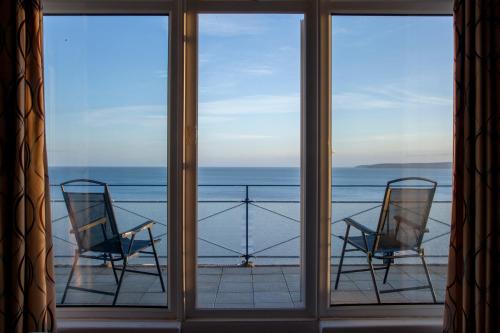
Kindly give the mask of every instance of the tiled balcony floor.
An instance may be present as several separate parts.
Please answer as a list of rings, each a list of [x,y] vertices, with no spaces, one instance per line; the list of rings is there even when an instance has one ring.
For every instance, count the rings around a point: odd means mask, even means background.
[[[197,284],[198,288],[198,306],[204,308],[290,308],[302,306],[303,298],[301,294],[299,268],[292,266],[226,267],[205,266],[199,268]],[[126,272],[117,305],[139,305],[166,306],[167,295],[161,291],[159,277]],[[369,271],[357,273],[342,274],[338,290],[331,291],[332,304],[342,304],[375,303],[376,300]],[[382,284],[384,270],[376,271],[378,285],[380,290],[409,287],[426,284],[426,278],[421,265],[394,265],[390,271],[387,285]],[[81,287],[113,292],[116,287],[111,268],[103,266],[81,266],[76,272],[72,284]],[[429,303],[433,300],[428,289],[381,294],[382,303]],[[112,302],[112,296],[98,294],[69,289],[65,305],[94,305],[109,306]],[[439,302],[443,302],[447,269],[445,265],[429,265],[433,285]],[[60,303],[70,268],[66,266],[56,266],[56,288],[58,304]],[[332,285],[333,287],[337,267],[332,265]],[[153,272],[155,267],[130,267]],[[356,265],[348,266],[344,269],[357,269],[366,267]],[[166,269],[162,272],[166,283]]]

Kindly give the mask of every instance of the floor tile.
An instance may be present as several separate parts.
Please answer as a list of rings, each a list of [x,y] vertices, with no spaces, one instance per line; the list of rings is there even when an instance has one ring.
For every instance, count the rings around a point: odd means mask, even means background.
[[[217,304],[218,303],[253,303],[253,293],[249,292],[243,293],[241,293],[219,292],[217,295],[216,300],[216,306]]]
[[[255,291],[254,294],[255,303],[267,303],[288,302],[292,302],[292,300],[289,292],[278,292],[280,291],[272,292],[259,292]]]

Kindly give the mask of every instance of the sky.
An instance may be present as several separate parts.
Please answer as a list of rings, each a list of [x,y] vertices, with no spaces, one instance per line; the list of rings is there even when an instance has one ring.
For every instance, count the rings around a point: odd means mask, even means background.
[[[49,166],[166,166],[168,58],[168,17],[148,16],[119,17],[93,16],[49,16],[44,18],[46,116]],[[451,17],[374,17],[334,16],[332,20],[332,160],[334,166],[352,166],[360,164],[382,163],[450,161],[452,146],[452,79],[453,45]],[[204,14],[199,16],[198,157],[200,166],[298,166],[300,162],[300,85],[301,49],[300,26],[303,14]]]

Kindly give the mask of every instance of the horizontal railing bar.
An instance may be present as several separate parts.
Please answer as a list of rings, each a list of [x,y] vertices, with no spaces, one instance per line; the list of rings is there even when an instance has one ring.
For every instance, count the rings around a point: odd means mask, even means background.
[[[199,187],[262,187],[300,187],[300,184],[198,184]],[[338,185],[331,185],[331,187],[342,188],[371,188],[369,187],[378,188],[384,188],[387,186],[384,184],[354,184],[350,185],[346,184]],[[168,187],[168,184],[132,184],[134,183],[126,184],[112,184],[106,184],[111,187]],[[80,185],[74,184],[69,184],[65,187],[76,186],[74,187],[91,186],[101,186],[103,185],[93,184]],[[427,185],[417,185],[400,185],[396,187],[430,187]],[[452,187],[452,184],[438,184],[437,187]],[[60,184],[50,184],[51,187],[60,187]]]
[[[118,203],[169,203],[165,200],[113,200],[113,202]],[[357,204],[361,203],[372,204],[380,204],[382,201],[355,201],[339,200],[335,200],[330,203],[336,203]],[[236,203],[245,202],[244,200],[199,200],[198,203]],[[251,202],[256,203],[300,203],[300,201],[291,201],[269,200],[251,200]],[[450,203],[453,201],[445,200],[434,200],[433,203]],[[52,199],[51,202],[56,203],[62,203],[65,201],[61,199]]]
[[[165,200],[111,200],[115,203],[167,203],[167,201]],[[61,199],[52,199],[51,202],[56,203],[62,203],[65,201]]]
[[[266,259],[275,259],[284,258],[297,259],[301,256],[295,256],[263,255],[256,255],[255,258]],[[220,258],[241,258],[241,255],[216,255],[212,256],[208,255],[199,255],[198,258],[204,258],[208,259],[213,258],[215,259]],[[427,255],[426,253],[425,258],[448,258],[448,255]],[[55,255],[54,258],[73,258],[73,255]],[[365,258],[366,260],[366,255],[359,255],[355,256],[346,256],[352,258]],[[158,255],[158,258],[167,258],[167,256],[163,255]],[[338,254],[337,256],[331,256],[331,258],[341,258]],[[151,258],[151,256],[144,256],[144,258]],[[143,258],[143,256],[138,256],[135,258]]]

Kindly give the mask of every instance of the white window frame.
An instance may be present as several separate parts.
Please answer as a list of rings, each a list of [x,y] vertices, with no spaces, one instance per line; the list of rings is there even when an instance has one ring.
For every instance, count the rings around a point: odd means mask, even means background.
[[[167,243],[168,251],[167,307],[147,306],[130,307],[126,306],[115,307],[97,306],[69,306],[57,307],[56,315],[58,319],[69,319],[132,318],[138,320],[145,319],[168,320],[180,318],[182,314],[182,264],[180,259],[182,255],[182,224],[178,222],[182,220],[182,209],[180,200],[173,200],[175,193],[182,192],[182,182],[178,175],[182,173],[182,166],[180,162],[178,141],[174,139],[182,134],[182,100],[183,93],[182,86],[182,48],[172,46],[182,44],[182,33],[178,28],[183,25],[178,21],[182,19],[178,0],[151,0],[147,1],[127,0],[44,0],[43,5],[43,15],[163,15],[168,16],[169,31],[168,40],[168,82],[167,87],[168,101],[167,120],[168,136],[167,143],[168,182],[167,231],[168,239]]]
[[[379,0],[375,1],[363,0],[320,0],[319,22],[320,26],[320,69],[319,73],[321,126],[320,151],[320,179],[329,179],[322,186],[320,200],[320,216],[321,220],[319,236],[320,250],[320,271],[319,275],[320,279],[318,293],[320,318],[384,318],[421,317],[442,318],[444,308],[442,304],[430,305],[426,304],[382,305],[368,305],[332,306],[330,293],[331,241],[331,151],[331,142],[332,105],[331,101],[332,89],[332,73],[331,60],[332,16],[336,14],[355,15],[429,15],[449,16],[453,14],[452,0]]]
[[[331,14],[452,15],[452,0],[446,0],[185,0],[44,0],[44,15],[98,15],[102,14],[169,15],[168,79],[168,264],[168,308],[134,307],[61,307],[57,309],[57,319],[90,319],[175,320],[193,325],[213,320],[226,323],[238,319],[263,323],[267,320],[281,320],[299,328],[292,318],[317,328],[317,320],[356,318],[388,318],[417,317],[438,318],[442,316],[443,305],[382,305],[330,306],[330,275],[331,169]],[[197,69],[197,18],[199,13],[303,13],[306,24],[306,41],[305,112],[306,116],[302,125],[307,151],[302,152],[306,171],[301,190],[308,194],[302,198],[304,228],[302,237],[307,245],[302,255],[305,260],[303,279],[305,283],[305,307],[301,309],[247,310],[197,309],[195,305],[197,178]]]
[[[302,168],[305,176],[301,181],[301,193],[307,190],[308,196],[301,196],[303,228],[301,232],[302,240],[305,245],[301,254],[301,280],[305,297],[304,308],[260,309],[210,309],[196,308],[197,222],[197,146],[195,141],[197,137],[198,73],[197,51],[198,39],[198,15],[211,13],[228,14],[246,13],[261,14],[269,13],[290,14],[303,14],[306,28],[306,50],[305,58],[313,61],[306,61],[305,74],[302,79],[306,82],[303,94],[305,101],[302,119],[302,138],[305,142],[304,146],[312,151],[317,144],[315,135],[317,122],[316,91],[315,68],[316,51],[314,35],[316,33],[314,1],[304,0],[273,0],[265,1],[239,0],[234,1],[188,0],[186,11],[187,42],[186,49],[186,91],[190,92],[186,99],[186,137],[191,139],[186,147],[186,200],[185,222],[186,248],[185,266],[186,292],[186,318],[208,319],[213,318],[260,318],[264,319],[295,318],[314,319],[317,311],[316,291],[317,281],[317,239],[317,219],[316,214],[317,194],[317,161],[314,154],[302,150]]]

